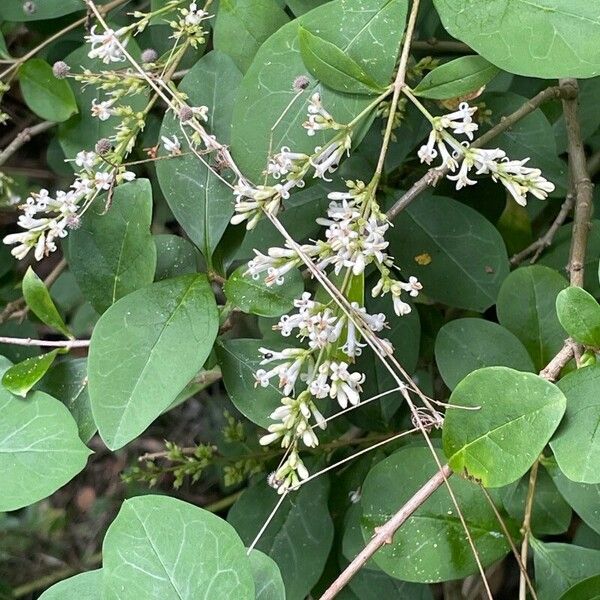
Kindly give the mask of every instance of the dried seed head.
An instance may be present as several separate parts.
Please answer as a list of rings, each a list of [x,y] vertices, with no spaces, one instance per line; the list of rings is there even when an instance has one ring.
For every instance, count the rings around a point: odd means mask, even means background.
[[[102,138],[95,144],[95,150],[96,154],[100,155],[104,155],[108,153],[112,148],[112,142],[107,138]]]
[[[193,110],[188,106],[184,106],[180,109],[179,114],[179,118],[182,123],[187,121],[191,119],[193,116]]]
[[[31,0],[27,0],[27,1],[23,3],[22,8],[23,12],[27,15],[32,15],[36,12],[37,8],[36,4],[32,1]]]
[[[52,68],[53,74],[57,79],[63,79],[69,74],[70,68],[68,64],[63,61],[58,61],[54,63]]]
[[[143,51],[141,55],[141,59],[143,63],[152,63],[154,62],[158,59],[158,55],[157,51],[152,48],[148,48]]]
[[[73,215],[69,215],[66,219],[66,225],[69,229],[74,230],[79,229],[81,225],[81,220],[79,215],[77,214],[71,214]]]
[[[310,81],[308,77],[304,75],[300,75],[295,78],[292,86],[294,91],[299,92],[306,89],[310,85]]]

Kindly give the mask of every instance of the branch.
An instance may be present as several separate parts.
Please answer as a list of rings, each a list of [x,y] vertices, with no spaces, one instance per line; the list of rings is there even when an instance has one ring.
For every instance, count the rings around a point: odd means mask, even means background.
[[[472,147],[482,147],[534,111],[547,101],[572,96],[573,92],[572,87],[550,86],[522,105],[518,110],[501,119],[499,123],[473,142]],[[430,170],[422,177],[398,200],[394,204],[386,214],[390,221],[394,218],[420,194],[429,187],[435,185],[439,179],[443,177],[450,171],[446,168],[435,168]]]
[[[345,586],[350,580],[383,545],[391,543],[394,534],[405,521],[453,474],[448,465],[444,465],[429,481],[425,483],[407,503],[383,525],[377,528],[374,536],[364,549],[359,553],[321,597],[320,600],[332,600]]]
[[[569,163],[573,189],[575,194],[575,207],[572,238],[569,263],[570,283],[574,286],[582,287],[584,280],[584,269],[586,252],[593,206],[593,186],[588,173],[585,152],[579,122],[577,97],[578,91],[577,80],[569,79],[560,81],[563,87],[572,87],[576,96],[563,99],[563,106],[568,142]]]
[[[90,339],[57,341],[26,338],[21,338],[0,336],[0,343],[5,344],[24,346],[58,347],[63,348],[88,347],[90,344]]]
[[[27,127],[20,131],[12,141],[0,154],[0,166],[4,164],[8,159],[13,154],[33,137],[50,129],[56,125],[56,122],[45,121],[30,127]]]
[[[511,265],[515,266],[519,264],[530,255],[533,254],[529,264],[536,262],[542,252],[551,245],[557,232],[563,224],[574,205],[575,199],[574,193],[568,193],[557,216],[546,233],[523,250],[513,256],[510,260]]]

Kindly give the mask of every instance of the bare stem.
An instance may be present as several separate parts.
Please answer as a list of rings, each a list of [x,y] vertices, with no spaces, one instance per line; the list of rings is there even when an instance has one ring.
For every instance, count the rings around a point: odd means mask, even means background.
[[[91,344],[89,339],[75,340],[69,340],[61,341],[26,338],[21,338],[0,336],[0,343],[5,344],[24,346],[56,347],[63,348],[87,347]]]
[[[45,121],[30,127],[28,127],[19,132],[15,138],[10,143],[0,154],[0,166],[4,164],[15,152],[33,137],[50,129],[56,125],[56,123],[49,121]]]
[[[525,512],[522,527],[523,541],[521,546],[520,561],[524,568],[520,573],[519,590],[519,600],[526,600],[526,572],[528,552],[529,538],[531,531],[531,518],[539,465],[539,460],[536,460],[531,468],[525,507]]]

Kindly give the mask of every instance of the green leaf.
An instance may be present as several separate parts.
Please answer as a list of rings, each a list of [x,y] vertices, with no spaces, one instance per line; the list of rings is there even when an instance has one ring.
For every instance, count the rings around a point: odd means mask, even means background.
[[[67,80],[56,79],[53,74],[52,67],[41,58],[32,58],[25,62],[19,69],[19,80],[22,94],[27,106],[36,114],[43,119],[56,122],[61,122],[65,121],[78,112],[74,94]]]
[[[64,360],[52,365],[39,384],[38,388],[42,391],[61,401],[69,410],[77,424],[82,441],[88,442],[96,432],[97,428],[93,419],[87,385],[87,358],[82,358]]]
[[[323,476],[301,487],[299,491],[288,496],[282,503],[268,527],[255,547],[269,556],[278,564],[285,586],[287,600],[304,600],[322,573],[333,541],[333,526],[327,504],[329,485],[328,479]],[[244,542],[248,545],[253,542],[258,532],[280,498],[275,491],[263,481],[245,490],[228,514],[228,521],[233,525]],[[298,541],[302,539],[301,548]]]
[[[220,518],[205,510],[177,499],[155,495],[146,495],[125,500],[117,516],[108,529],[103,544],[103,598],[110,599],[139,597],[148,600],[196,600],[203,597],[227,600],[254,600],[254,585],[249,561],[242,543],[232,527]]]
[[[585,484],[573,482],[562,473],[553,459],[549,460],[545,459],[543,462],[544,466],[548,471],[560,493],[573,509],[586,524],[600,535],[600,484]]]
[[[288,22],[289,18],[274,0],[221,0],[214,25],[213,38],[214,48],[227,54],[231,57],[241,72],[245,72],[249,67],[256,53],[262,44],[275,32]]]
[[[287,3],[288,7],[291,9],[295,16],[300,16],[321,5],[329,1],[330,0],[288,0]]]
[[[569,527],[572,516],[572,512],[570,506],[562,497],[552,479],[545,469],[538,469],[537,479],[531,515],[531,529],[534,535],[554,535],[565,533]],[[523,522],[526,503],[526,499],[529,486],[529,476],[527,475],[517,482],[500,490],[502,502],[509,515],[519,523]]]
[[[154,240],[157,250],[157,260],[155,278],[157,281],[182,275],[197,273],[199,261],[200,256],[196,248],[189,242],[180,236],[168,234],[154,235]]]
[[[561,471],[570,479],[577,482],[592,484],[600,484],[600,474],[598,470],[598,462],[600,458],[600,439],[597,434],[600,427],[600,365],[576,370],[562,378],[558,384],[567,399],[565,418],[552,440],[550,444]]]
[[[448,322],[438,333],[435,344],[435,354],[437,366],[444,381],[450,389],[454,389],[459,382],[471,372],[483,367],[496,366],[504,366],[523,371],[534,371],[534,366],[525,348],[518,338],[509,331],[496,323],[477,318],[464,318]]]
[[[73,337],[63,320],[56,307],[47,288],[31,267],[29,267],[22,281],[22,286],[23,296],[28,306],[35,315],[45,324],[61,332],[67,337]]]
[[[472,372],[457,385],[450,398],[450,403],[457,406],[447,409],[443,429],[443,448],[449,464],[455,472],[474,478],[487,487],[499,487],[510,484],[523,476],[540,454],[558,425],[565,411],[566,401],[561,391],[554,385],[534,374],[520,372],[504,367],[489,367]]]
[[[97,570],[85,572],[68,578],[55,584],[40,596],[38,600],[102,600],[103,569],[97,569]]]
[[[488,83],[499,73],[499,69],[481,56],[474,55],[461,57],[440,65],[428,73],[413,90],[414,95],[432,99],[441,99],[456,98],[480,89]]]
[[[559,322],[555,308],[556,298],[561,290],[568,286],[567,280],[554,270],[538,265],[518,268],[506,278],[499,293],[496,310],[500,324],[517,336],[525,346],[533,360],[536,370],[543,369],[561,348],[567,336]]]
[[[484,3],[467,0],[433,0],[447,33],[466,43],[477,52],[504,70],[521,75],[551,79],[565,77],[587,78],[600,74],[600,50],[595,42],[600,35],[600,16],[595,5],[587,0],[540,0],[533,2],[526,0],[490,0]]]
[[[256,385],[255,373],[259,369],[262,358],[258,348],[266,345],[271,349],[277,351],[282,349],[288,345],[283,340],[274,345],[271,341],[266,342],[261,340],[247,339],[236,339],[232,340],[219,340],[216,346],[218,361],[222,371],[224,385],[231,400],[238,410],[253,422],[266,429],[272,422],[269,416],[281,403],[282,393],[275,385],[270,384],[265,388]]]
[[[204,275],[187,275],[159,282],[130,294],[113,305],[99,320],[93,332],[88,361],[89,392],[94,418],[101,436],[110,450],[118,449],[139,435],[169,406],[202,366],[210,352],[218,330],[218,313],[211,287]]]
[[[557,600],[562,593],[566,591],[576,583],[586,578],[600,573],[600,551],[576,546],[564,543],[543,543],[535,538],[531,538],[531,545],[534,555],[536,589],[539,600]]]
[[[27,11],[23,8],[25,3],[21,0],[4,0],[0,5],[0,20],[19,22],[52,19],[58,17],[77,11],[83,10],[81,0],[38,0],[34,2],[35,8],[33,12]]]
[[[600,574],[581,581],[570,588],[560,598],[560,600],[600,600]]]
[[[141,179],[116,187],[110,207],[106,211],[106,199],[104,195],[97,198],[83,217],[81,227],[69,234],[69,265],[85,297],[101,314],[119,299],[153,281],[156,265],[156,247],[150,231],[152,216],[152,190],[149,180]]]
[[[178,157],[157,161],[156,169],[160,187],[175,217],[191,240],[200,250],[210,266],[212,255],[228,224],[233,212],[233,197],[230,187],[223,182],[194,155],[186,154]],[[189,103],[195,106],[205,105],[210,106],[207,130],[225,144],[229,143],[231,116],[238,86],[241,79],[241,74],[230,57],[218,51],[212,51],[199,60],[182,80],[179,90],[187,94]],[[171,113],[166,113],[159,135],[171,138],[174,134],[185,146],[179,122]]]
[[[296,152],[313,153],[315,146],[324,146],[331,136],[329,131],[319,132],[313,137],[307,136],[302,124],[306,118],[308,102],[315,92],[321,92],[325,108],[341,123],[349,122],[368,106],[372,99],[368,97],[344,94],[323,87],[319,82],[312,79],[302,94],[295,100],[291,109],[285,110],[298,93],[292,88],[295,77],[306,72],[299,47],[298,34],[300,26],[308,29],[334,45],[363,68],[368,67],[369,74],[375,81],[388,82],[392,75],[406,19],[408,0],[364,0],[357,11],[355,2],[348,0],[335,0],[318,7],[294,21],[283,26],[261,46],[243,80],[234,109],[232,137],[232,152],[242,172],[251,180],[261,180],[270,150],[288,146]]]
[[[598,274],[598,258],[600,255],[600,220],[594,218],[590,223],[586,253],[584,264],[584,288],[588,291],[595,297],[600,297],[600,286]],[[569,261],[570,248],[573,230],[573,225],[570,223],[561,227],[554,238],[552,246],[545,251],[541,257],[539,262],[560,272],[565,272]]]
[[[396,263],[402,270],[404,276],[415,275],[423,285],[423,293],[432,299],[454,307],[482,312],[495,303],[500,286],[510,271],[505,247],[501,236],[488,220],[475,210],[455,200],[428,195],[418,198],[399,214],[394,221],[395,229],[402,232],[402,236],[390,236],[390,252],[396,259]]]
[[[383,92],[383,87],[372,79],[363,69],[363,68],[336,45],[312,33],[300,25],[298,33],[299,46],[303,62],[310,73],[324,85],[334,90],[345,93],[364,94],[376,94]]]
[[[243,265],[231,274],[224,286],[224,292],[228,300],[244,312],[265,317],[276,317],[293,310],[295,299],[300,297],[304,289],[302,274],[296,269],[286,274],[284,283],[280,285],[267,286],[264,282],[264,277],[255,280],[249,275],[243,275],[247,270],[247,265]]]
[[[75,422],[67,409],[62,403],[42,392],[35,392],[25,401],[19,399],[10,394],[7,390],[0,387],[0,469],[3,478],[2,491],[0,495],[0,511],[12,511],[31,504],[50,495],[69,481],[85,467],[90,451],[80,440]]]
[[[286,600],[285,587],[277,563],[271,558],[265,554],[255,549],[249,553],[249,558],[255,585],[255,600]]]
[[[384,545],[374,556],[375,563],[391,576],[407,581],[429,583],[462,578],[477,572],[477,566],[454,505],[445,486],[440,486],[411,516],[394,535],[391,544]],[[389,520],[425,483],[439,469],[428,448],[415,446],[401,449],[376,465],[369,473],[364,483],[361,502],[363,514],[362,519],[362,529],[365,542],[369,541],[377,527]],[[510,550],[492,509],[477,485],[459,478],[451,478],[452,489],[463,512],[483,566],[487,566],[500,559]],[[514,536],[518,537],[518,527],[508,519],[506,523]],[[439,451],[438,458],[444,461]]]
[[[37,356],[29,358],[9,368],[4,374],[2,378],[2,385],[12,393],[24,398],[31,389],[46,373],[54,361],[60,349],[55,349],[47,353]]]
[[[559,321],[567,333],[578,342],[588,346],[600,347],[600,306],[593,296],[580,287],[569,287],[558,294],[556,301],[556,309]]]

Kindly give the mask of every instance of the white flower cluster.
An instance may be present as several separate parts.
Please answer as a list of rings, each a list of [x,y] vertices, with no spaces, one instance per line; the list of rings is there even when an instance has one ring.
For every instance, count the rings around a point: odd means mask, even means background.
[[[313,169],[313,178],[320,178],[326,181],[332,181],[326,177],[338,168],[340,162],[345,154],[349,154],[352,142],[352,128],[336,122],[330,114],[323,108],[319,93],[313,93],[308,106],[308,119],[304,124],[309,136],[314,136],[316,131],[326,129],[339,130],[338,134],[324,146],[316,146],[312,155],[292,151],[289,147],[282,147],[280,152],[270,158],[265,174],[285,182],[272,185],[252,185],[241,177],[235,187],[234,192],[236,199],[235,209],[236,213],[232,219],[232,223],[237,224],[247,221],[246,229],[252,229],[265,211],[276,216],[281,206],[281,201],[288,198],[294,187],[305,187],[304,179],[310,170]]]
[[[112,185],[127,181],[133,181],[135,174],[122,168],[105,171],[96,167],[101,159],[93,152],[80,151],[73,162],[81,169],[68,191],[59,190],[52,195],[45,189],[30,195],[22,206],[23,214],[19,216],[18,225],[26,231],[7,235],[3,239],[4,244],[16,246],[11,250],[12,255],[21,260],[34,248],[34,258],[38,261],[57,249],[56,240],[67,236],[69,229],[77,228],[82,214],[98,194],[109,189]]]
[[[210,14],[197,6],[196,2],[191,2],[188,7],[179,9],[179,19],[171,21],[169,24],[174,31],[172,38],[178,41],[184,38],[188,40],[195,49],[205,41],[205,36],[206,32],[203,27],[203,22],[211,16]]]
[[[270,416],[276,422],[268,427],[268,433],[259,440],[263,446],[278,442],[288,450],[286,458],[271,478],[271,483],[281,493],[298,485],[299,481],[309,476],[298,454],[297,444],[300,439],[307,448],[316,447],[319,443],[314,427],[325,429],[326,421],[313,400],[328,398],[336,401],[342,409],[358,404],[365,376],[361,372],[350,372],[350,362],[360,355],[365,344],[360,342],[354,323],[343,314],[337,314],[329,307],[312,299],[310,293],[306,292],[294,304],[298,312],[291,315],[284,315],[275,327],[287,338],[295,331],[299,341],[308,341],[308,348],[289,347],[281,351],[259,348],[262,355],[261,368],[255,372],[256,384],[266,388],[274,378],[284,395],[281,405]],[[372,316],[354,302],[353,307],[372,331],[377,332],[382,331],[386,325],[385,315],[381,313]],[[297,385],[303,385],[303,391],[293,398]],[[323,353],[330,357],[322,360]],[[391,344],[386,342],[391,353]]]
[[[395,312],[399,316],[407,314],[411,311],[410,305],[401,299],[404,292],[414,297],[423,288],[416,278],[411,276],[407,282],[396,280],[391,275],[391,271],[394,267],[393,258],[386,253],[389,244],[384,237],[390,225],[375,203],[371,191],[361,182],[348,181],[348,192],[332,192],[328,196],[331,201],[327,212],[328,218],[321,218],[316,221],[326,226],[325,239],[300,246],[303,252],[315,260],[319,269],[333,268],[336,275],[349,268],[354,276],[363,273],[368,265],[375,264],[380,273],[380,278],[372,291],[373,297],[390,293],[392,297]],[[283,284],[285,276],[289,271],[301,264],[302,260],[293,248],[269,248],[267,255],[255,250],[256,257],[248,263],[247,273],[256,279],[265,273],[265,283],[270,286]]]
[[[530,159],[510,160],[502,149],[483,149],[470,147],[467,141],[459,142],[453,135],[465,135],[471,142],[474,133],[478,128],[472,117],[477,109],[464,102],[459,105],[459,110],[446,115],[433,118],[432,128],[427,141],[417,152],[421,161],[429,165],[439,156],[442,161],[440,167],[449,169],[454,175],[448,175],[448,179],[456,182],[456,189],[459,190],[469,185],[475,185],[477,181],[468,177],[473,170],[475,175],[490,175],[494,181],[502,183],[517,203],[523,206],[527,204],[527,194],[530,193],[538,199],[544,199],[555,189],[554,185],[543,177],[539,169],[525,166]],[[459,162],[462,158],[462,162],[459,169]]]

